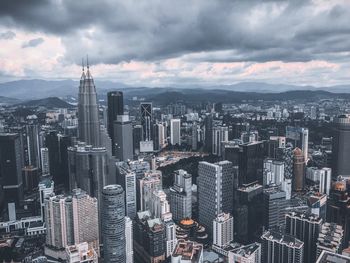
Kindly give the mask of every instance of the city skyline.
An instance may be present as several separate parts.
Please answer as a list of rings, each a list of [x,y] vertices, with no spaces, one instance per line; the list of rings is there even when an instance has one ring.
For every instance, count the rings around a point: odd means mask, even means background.
[[[227,85],[241,82],[254,81],[278,84],[310,85],[321,87],[336,85],[348,85],[350,81],[349,73],[350,65],[348,60],[350,27],[348,21],[350,14],[350,4],[347,0],[327,1],[282,1],[278,0],[266,1],[204,1],[189,3],[179,2],[173,6],[171,2],[129,3],[114,3],[106,0],[101,2],[87,1],[83,5],[70,1],[31,1],[30,3],[13,1],[0,1],[0,44],[3,48],[0,52],[0,82],[21,79],[74,79],[81,70],[81,58],[88,54],[96,76],[102,80],[111,80],[134,86],[156,86]]]

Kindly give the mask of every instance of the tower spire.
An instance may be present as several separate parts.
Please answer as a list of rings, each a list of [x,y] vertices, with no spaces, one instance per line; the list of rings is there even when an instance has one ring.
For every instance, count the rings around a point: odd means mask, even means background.
[[[82,73],[81,80],[85,80],[86,76],[84,70],[84,60],[82,57]]]

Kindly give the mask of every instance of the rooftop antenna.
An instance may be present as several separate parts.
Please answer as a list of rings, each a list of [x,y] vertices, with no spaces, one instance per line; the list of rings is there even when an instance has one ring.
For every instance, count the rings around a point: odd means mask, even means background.
[[[82,58],[82,70],[84,73],[84,58]]]
[[[87,69],[89,69],[89,65],[88,54],[87,57]]]

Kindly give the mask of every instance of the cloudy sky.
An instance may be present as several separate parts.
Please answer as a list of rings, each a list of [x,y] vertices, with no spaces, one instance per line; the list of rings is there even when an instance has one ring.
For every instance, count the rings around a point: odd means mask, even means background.
[[[98,0],[0,0],[0,82],[16,79],[34,78],[51,79],[79,79],[81,70],[81,59],[88,54],[93,74],[96,79],[112,80],[131,85],[163,86],[168,85],[221,85],[247,81],[260,81],[271,83],[324,86],[343,84],[350,84],[350,0],[197,0],[130,0],[124,1]]]

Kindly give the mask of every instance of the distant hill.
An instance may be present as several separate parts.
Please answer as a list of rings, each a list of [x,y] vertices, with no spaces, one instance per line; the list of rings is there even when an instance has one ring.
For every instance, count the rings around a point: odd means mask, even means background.
[[[18,106],[33,107],[38,107],[40,106],[48,108],[71,108],[72,106],[72,105],[56,97],[49,97],[47,98],[35,100],[31,100],[19,103]]]
[[[12,98],[0,96],[0,105],[9,105],[16,104],[20,102],[20,100]]]
[[[195,90],[191,90],[173,91],[166,91],[162,93],[152,94],[147,95],[145,100],[154,101],[163,104],[168,104],[177,101],[183,101],[189,103],[196,103],[204,101],[219,102],[228,103],[232,102],[251,101],[263,100],[266,101],[283,101],[288,100],[311,101],[317,101],[323,99],[339,98],[344,99],[350,99],[350,93],[334,93],[321,90],[303,90],[289,91],[277,93],[244,92],[239,92],[224,90]]]
[[[120,90],[124,92],[125,97],[133,97],[131,96],[146,97],[167,93],[165,92],[175,92],[181,96],[179,93],[184,94],[188,94],[185,92],[197,91],[205,91],[209,92],[214,91],[216,95],[219,91],[230,92],[253,93],[281,93],[289,91],[326,91],[336,93],[350,93],[350,85],[343,85],[328,87],[299,86],[295,85],[277,84],[272,84],[260,82],[245,82],[229,85],[176,85],[176,87],[160,87],[156,88],[148,87],[131,87],[122,83],[95,79],[96,88],[99,96],[105,98],[107,92],[113,90]],[[77,97],[79,84],[79,80],[58,80],[54,81],[48,80],[32,79],[34,80],[22,80],[0,83],[0,96],[15,98],[22,100],[26,100],[39,99],[49,97],[63,97],[72,96]]]

